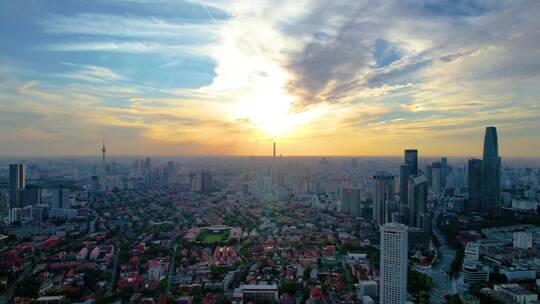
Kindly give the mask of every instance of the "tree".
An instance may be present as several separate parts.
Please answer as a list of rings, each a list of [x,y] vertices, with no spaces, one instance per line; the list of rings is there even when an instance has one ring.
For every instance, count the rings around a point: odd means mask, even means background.
[[[408,274],[408,282],[407,286],[408,288],[408,292],[418,299],[418,303],[425,304],[429,303],[429,291],[432,286],[432,279],[428,276],[413,269],[409,267]]]
[[[281,293],[285,293],[285,292],[291,295],[295,294],[296,292],[296,284],[294,281],[290,280],[285,280],[281,283],[280,287],[280,291]]]

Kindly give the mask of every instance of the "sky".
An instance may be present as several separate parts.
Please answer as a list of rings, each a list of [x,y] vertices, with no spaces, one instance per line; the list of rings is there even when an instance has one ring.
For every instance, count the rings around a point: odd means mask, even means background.
[[[471,0],[351,1],[330,0],[236,0],[158,0],[152,1],[126,0],[59,1],[22,0],[0,2],[0,156],[99,155],[103,137],[110,155],[271,155],[273,141],[277,142],[278,155],[401,155],[406,148],[417,148],[422,156],[481,156],[485,126],[497,126],[500,154],[509,157],[540,157],[540,1]]]

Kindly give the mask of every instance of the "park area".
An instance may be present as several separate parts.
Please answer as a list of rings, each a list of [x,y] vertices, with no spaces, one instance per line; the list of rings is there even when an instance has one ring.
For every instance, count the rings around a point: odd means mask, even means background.
[[[228,239],[230,231],[229,229],[217,231],[213,231],[208,229],[203,229],[199,234],[197,238],[198,241],[205,243],[217,243],[226,241]]]

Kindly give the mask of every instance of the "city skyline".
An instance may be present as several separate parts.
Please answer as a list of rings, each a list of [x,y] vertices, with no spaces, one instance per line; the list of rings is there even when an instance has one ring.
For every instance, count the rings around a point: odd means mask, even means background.
[[[117,155],[272,155],[272,142],[279,146],[278,156],[399,156],[404,148],[415,147],[425,156],[482,157],[482,133],[486,126],[497,126],[499,135],[499,154],[505,157],[538,157],[540,153],[540,123],[539,92],[538,17],[540,4],[535,1],[388,2],[384,5],[361,1],[327,3],[317,0],[308,0],[285,4],[278,1],[178,1],[160,0],[158,5],[137,0],[74,2],[5,1],[0,4],[0,126],[1,156],[99,155],[101,137],[107,137],[107,157]]]

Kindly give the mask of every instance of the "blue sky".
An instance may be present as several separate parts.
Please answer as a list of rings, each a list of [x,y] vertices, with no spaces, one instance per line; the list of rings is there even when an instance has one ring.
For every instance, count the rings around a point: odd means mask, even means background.
[[[102,0],[96,1],[1,1],[0,6],[0,137],[2,155],[89,155],[98,153],[100,138],[107,137],[112,154],[163,155],[194,155],[219,154],[236,155],[269,154],[272,140],[279,140],[283,155],[399,155],[404,147],[416,147],[428,155],[480,155],[484,126],[497,125],[503,156],[540,156],[540,114],[539,103],[540,64],[539,1],[481,1],[379,1],[269,0],[254,1],[246,0],[182,1]]]

